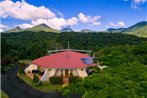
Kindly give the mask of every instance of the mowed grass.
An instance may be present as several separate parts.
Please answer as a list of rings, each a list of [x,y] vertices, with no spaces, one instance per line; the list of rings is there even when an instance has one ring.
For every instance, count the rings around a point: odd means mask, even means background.
[[[10,98],[8,96],[5,92],[1,91],[1,98]]]
[[[32,87],[41,91],[47,92],[50,91],[56,91],[62,87],[62,85],[53,85],[49,83],[46,82],[39,86],[37,86],[33,85],[32,80],[33,79],[31,79],[25,75],[23,74],[18,74],[17,76],[25,82]]]

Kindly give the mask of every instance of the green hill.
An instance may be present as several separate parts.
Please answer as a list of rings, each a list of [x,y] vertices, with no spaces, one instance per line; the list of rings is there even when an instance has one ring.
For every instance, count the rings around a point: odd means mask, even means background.
[[[35,31],[36,32],[41,31],[52,32],[59,33],[59,31],[54,29],[43,23],[43,24],[38,25],[28,29],[25,30],[30,31]]]
[[[138,23],[137,23],[134,25],[127,28],[111,28],[107,29],[107,32],[112,33],[124,33],[134,35],[141,37],[147,37],[147,21],[143,21]]]
[[[141,37],[147,37],[147,22],[145,21],[141,22],[140,22],[128,28],[124,31],[124,33],[131,34]]]

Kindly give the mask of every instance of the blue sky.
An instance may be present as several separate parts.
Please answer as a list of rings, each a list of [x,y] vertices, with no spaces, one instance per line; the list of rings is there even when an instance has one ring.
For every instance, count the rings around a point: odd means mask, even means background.
[[[1,20],[0,31],[13,28],[16,26],[20,26],[22,28],[28,28],[37,25],[41,23],[45,23],[51,27],[59,30],[69,25],[70,25],[72,29],[77,30],[86,29],[84,28],[101,31],[108,29],[106,28],[118,28],[127,27],[132,25],[138,22],[147,20],[147,0],[11,0],[3,0],[0,4],[0,8],[2,11],[0,14]]]

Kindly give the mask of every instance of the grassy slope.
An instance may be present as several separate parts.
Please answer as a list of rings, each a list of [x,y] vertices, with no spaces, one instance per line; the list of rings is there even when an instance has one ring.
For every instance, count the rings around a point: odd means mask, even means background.
[[[131,30],[126,32],[129,34],[131,34],[141,37],[147,37],[147,26],[142,27],[134,28]]]
[[[10,98],[8,96],[5,92],[1,91],[1,98]]]
[[[59,33],[59,31],[51,28],[45,27],[41,25],[37,26],[36,26],[30,29],[27,30],[36,31],[43,31],[41,30],[48,32],[52,32]]]

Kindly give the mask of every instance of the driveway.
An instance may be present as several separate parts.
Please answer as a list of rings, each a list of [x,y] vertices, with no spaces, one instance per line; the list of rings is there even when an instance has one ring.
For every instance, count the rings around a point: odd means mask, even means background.
[[[42,92],[35,89],[28,85],[23,81],[16,76],[17,71],[17,67],[13,68],[4,73],[1,74],[1,87],[4,92],[8,94],[7,95],[10,97],[8,98],[67,98],[61,94],[60,93],[56,91]],[[81,97],[77,95],[73,95],[73,96],[70,97],[72,98],[79,98]]]

